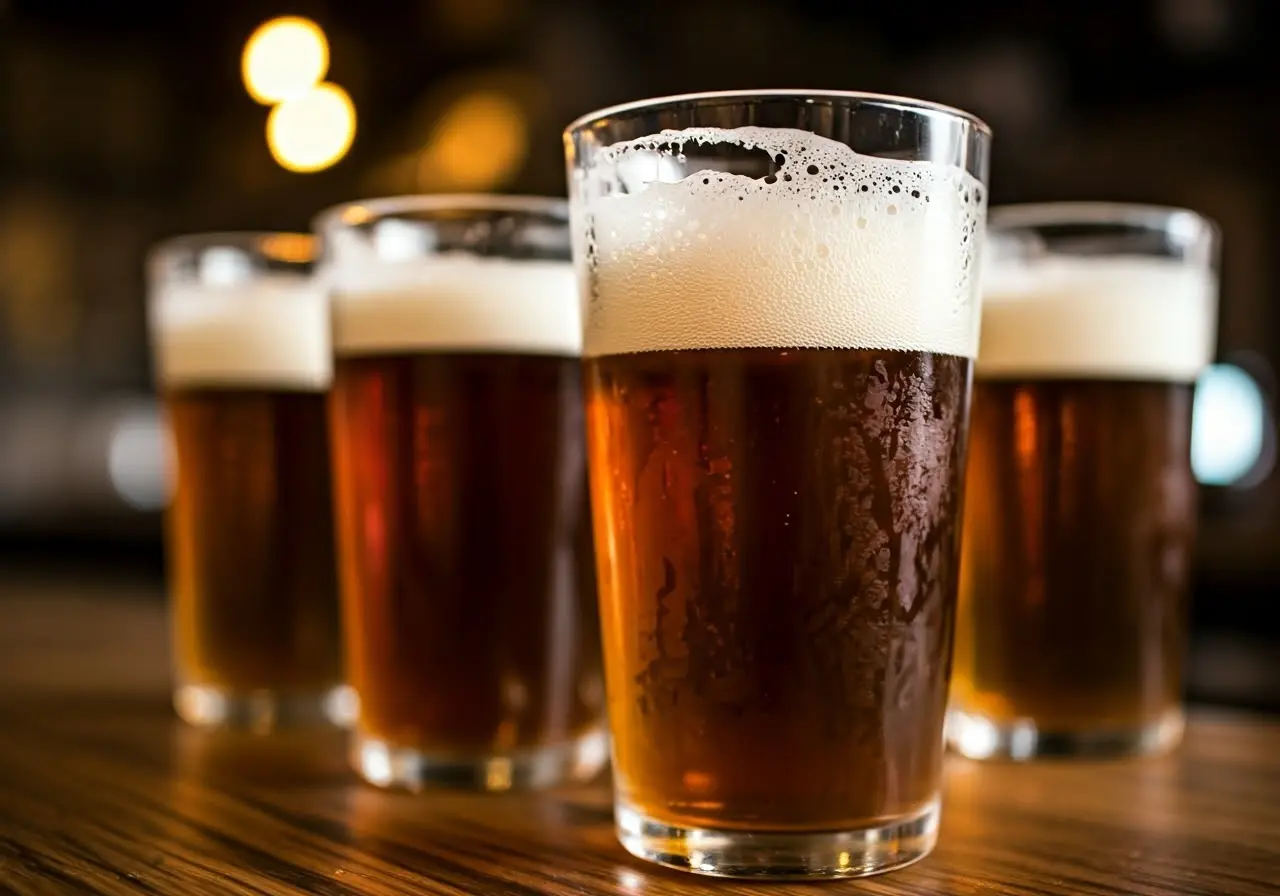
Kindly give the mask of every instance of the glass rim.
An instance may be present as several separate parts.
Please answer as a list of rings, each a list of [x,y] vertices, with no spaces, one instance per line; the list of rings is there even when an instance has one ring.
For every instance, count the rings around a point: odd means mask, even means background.
[[[279,230],[228,230],[178,234],[164,238],[152,244],[147,252],[148,256],[153,257],[170,251],[209,248],[223,246],[257,251],[262,242],[276,238],[298,238],[313,242],[316,238],[316,234],[305,231]]]
[[[681,106],[710,105],[720,100],[763,101],[776,100],[849,101],[932,114],[962,120],[989,138],[993,135],[990,126],[978,116],[959,108],[928,100],[873,92],[784,88],[780,89],[712,91],[655,97],[609,106],[580,116],[565,127],[563,134],[567,138],[607,119],[648,111],[659,111]]]
[[[333,227],[355,227],[373,220],[414,212],[467,211],[483,211],[542,214],[561,219],[567,224],[569,219],[568,200],[560,197],[520,194],[460,193],[434,193],[430,194],[406,194],[345,202],[325,209],[314,216],[312,225],[314,233],[323,234]]]
[[[1155,204],[1096,201],[1065,201],[1055,202],[1018,203],[990,206],[988,213],[988,232],[1058,226],[1128,226],[1158,231],[1177,230],[1200,230],[1201,234],[1216,240],[1220,232],[1217,224],[1205,215],[1188,208]]]
[[[314,266],[320,259],[319,239],[316,234],[303,231],[229,230],[188,233],[171,236],[151,245],[144,255],[144,268],[148,281],[152,283],[166,278],[170,270],[168,266],[178,261],[174,256],[193,255],[208,250],[224,248],[240,251],[267,261],[300,268]],[[282,246],[272,247],[272,242],[281,240],[293,246],[306,246],[302,253],[282,251]]]

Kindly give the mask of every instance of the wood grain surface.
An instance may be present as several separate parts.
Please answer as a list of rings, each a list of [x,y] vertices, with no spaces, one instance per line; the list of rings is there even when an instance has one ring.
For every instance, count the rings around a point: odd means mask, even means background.
[[[816,893],[820,888],[875,894],[1280,894],[1280,724],[1258,717],[1197,711],[1181,752],[1155,761],[984,765],[955,760],[949,763],[940,846],[930,858],[906,870],[860,881],[826,884],[740,884],[667,871],[627,857],[614,840],[607,783],[535,796],[399,795],[362,786],[347,769],[342,738],[209,735],[181,726],[167,703],[165,620],[158,596],[98,583],[85,588],[6,580],[0,571],[0,892],[128,894],[563,894]]]

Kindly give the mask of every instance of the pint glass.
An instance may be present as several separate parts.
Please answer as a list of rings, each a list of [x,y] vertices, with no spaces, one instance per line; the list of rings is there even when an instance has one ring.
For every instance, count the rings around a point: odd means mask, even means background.
[[[266,730],[279,726],[350,722],[353,712],[351,693],[343,685],[325,403],[331,372],[328,314],[322,295],[312,283],[313,237],[300,234],[228,234],[179,237],[155,248],[149,259],[150,322],[157,382],[167,416],[176,465],[176,482],[166,524],[178,714],[193,724]]]
[[[1196,489],[1189,461],[1193,380],[1212,358],[1216,322],[1215,227],[1190,211],[1110,204],[1050,204],[994,209],[984,284],[983,333],[976,374],[955,669],[947,736],[955,749],[971,757],[1149,753],[1174,746],[1182,733],[1181,685]]]
[[[971,370],[978,337],[977,261],[983,238],[989,131],[965,113],[913,100],[846,93],[712,93],[646,102],[590,114],[566,131],[577,264],[583,287],[589,460],[615,769],[617,829],[623,845],[639,857],[704,873],[740,876],[858,876],[898,867],[926,855],[935,841],[959,554],[960,517]]]
[[[607,759],[585,462],[578,293],[570,259],[566,203],[540,198],[441,196],[359,202],[326,213],[317,224],[325,242],[324,280],[331,296],[336,359],[331,414],[345,634],[351,679],[362,701],[353,759],[360,774],[374,784],[415,789],[438,786],[495,791],[542,786],[594,776]]]

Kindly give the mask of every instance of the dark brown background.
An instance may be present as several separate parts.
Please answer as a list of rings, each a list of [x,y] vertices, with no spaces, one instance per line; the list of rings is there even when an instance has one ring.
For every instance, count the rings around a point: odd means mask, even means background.
[[[1280,106],[1280,56],[1273,45],[1280,5],[1263,0],[1123,0],[852,3],[833,0],[658,0],[638,4],[559,0],[330,0],[92,3],[69,0],[0,0],[0,564],[125,564],[160,581],[159,525],[155,507],[129,507],[110,477],[111,440],[153,416],[144,328],[141,254],[152,241],[175,232],[231,228],[302,228],[321,206],[372,194],[462,187],[457,181],[417,179],[415,159],[459,102],[479,91],[511,103],[524,123],[527,152],[482,189],[563,194],[560,128],[574,116],[606,104],[670,92],[738,87],[824,87],[900,92],[956,104],[982,114],[997,129],[992,202],[1101,198],[1189,205],[1220,221],[1226,242],[1220,356],[1244,365],[1271,391],[1279,359],[1280,169],[1274,161],[1273,111]],[[1280,616],[1272,608],[1280,586],[1280,478],[1273,475],[1244,488],[1204,488],[1190,685],[1193,697],[1280,710]],[[257,23],[286,12],[310,15],[326,29],[332,46],[330,78],[351,91],[360,119],[350,156],[317,175],[290,174],[272,162],[263,134],[267,110],[251,101],[239,81],[240,48]]]

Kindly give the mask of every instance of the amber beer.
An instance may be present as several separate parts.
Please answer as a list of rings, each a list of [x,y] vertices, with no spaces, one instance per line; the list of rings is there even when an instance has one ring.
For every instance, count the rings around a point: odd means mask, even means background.
[[[352,681],[361,698],[356,764],[370,782],[414,788],[441,785],[493,790],[544,785],[595,774],[607,757],[586,484],[578,299],[567,247],[562,203],[552,204],[563,249],[560,259],[508,259],[461,252],[423,256],[407,269],[353,268],[334,298],[336,359],[332,414],[345,616]],[[499,228],[503,208],[470,210],[480,228]]]
[[[614,756],[618,836],[629,850],[651,860],[708,873],[755,876],[860,875],[895,867],[925,855],[935,836],[959,560],[960,512],[977,308],[966,270],[984,213],[978,181],[951,165],[874,158],[805,131],[749,129],[652,136],[600,150],[582,182],[583,261],[589,290],[585,342],[589,461]],[[749,147],[778,166],[763,180],[710,173],[623,193],[598,189],[593,177],[632,176],[645,152],[702,153],[714,141],[727,159]]]
[[[1191,385],[1183,383],[1066,380],[980,381],[975,385],[968,512],[970,567],[963,592],[964,640],[958,650],[954,688],[958,707],[991,720],[1033,719],[1036,728],[1055,734],[1139,730],[1179,713],[1185,609],[1193,535],[1195,486],[1189,466]]]
[[[199,725],[244,725],[258,730],[324,721],[343,723],[351,713],[342,670],[324,393],[330,377],[327,313],[322,297],[304,275],[253,271],[271,237],[185,238],[163,246],[153,255],[152,322],[158,381],[168,419],[177,475],[166,522],[177,679],[175,705],[184,719]]]
[[[621,788],[635,810],[692,826],[741,830],[848,830],[927,811],[936,801],[957,573],[961,476],[971,360],[949,354],[884,350],[757,348],[638,353],[595,358],[588,363],[593,481],[602,542],[613,542],[612,563],[605,580],[606,650],[613,665],[613,721]]]
[[[1182,670],[1197,491],[1190,466],[1192,381],[1209,358],[1214,331],[1212,269],[1174,257],[1064,256],[996,264],[985,298],[983,338],[975,388],[965,521],[965,549],[949,737],[958,750],[973,756],[1150,752],[1171,746],[1180,737]]]

